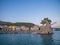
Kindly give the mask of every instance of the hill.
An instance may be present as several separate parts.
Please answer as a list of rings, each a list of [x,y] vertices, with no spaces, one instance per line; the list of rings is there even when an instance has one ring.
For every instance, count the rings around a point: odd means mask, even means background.
[[[0,21],[0,25],[9,25],[7,26],[11,25],[20,26],[29,26],[30,27],[35,25],[36,24],[25,22],[18,22],[14,23],[10,22]]]

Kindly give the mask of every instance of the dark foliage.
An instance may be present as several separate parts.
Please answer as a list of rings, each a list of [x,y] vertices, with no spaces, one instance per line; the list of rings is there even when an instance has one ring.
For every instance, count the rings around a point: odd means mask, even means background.
[[[0,25],[4,25],[11,26],[9,25],[21,26],[26,26],[31,27],[35,25],[36,24],[25,22],[15,22],[17,23],[8,22],[0,21]]]

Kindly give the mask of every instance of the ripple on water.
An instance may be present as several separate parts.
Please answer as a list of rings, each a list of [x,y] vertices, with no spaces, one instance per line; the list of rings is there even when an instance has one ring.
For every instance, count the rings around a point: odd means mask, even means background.
[[[54,31],[54,34],[52,35],[41,35],[37,34],[27,33],[15,34],[0,34],[0,45],[60,45],[60,31]]]

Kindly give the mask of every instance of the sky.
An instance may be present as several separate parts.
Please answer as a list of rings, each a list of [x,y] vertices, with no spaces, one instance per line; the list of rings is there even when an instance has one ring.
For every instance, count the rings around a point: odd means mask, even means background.
[[[43,18],[47,18],[47,17],[53,21],[54,22],[60,21],[60,0],[0,0],[0,19],[1,21],[14,22],[28,22],[32,23],[39,24]]]

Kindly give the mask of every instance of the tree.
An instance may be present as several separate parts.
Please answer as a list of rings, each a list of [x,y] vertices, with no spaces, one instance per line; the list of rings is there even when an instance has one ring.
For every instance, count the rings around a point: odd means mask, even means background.
[[[41,24],[43,24],[44,26],[45,22],[44,19],[43,21],[42,19]]]
[[[46,24],[47,20],[50,25],[51,21],[51,20],[47,18],[44,18],[41,22],[41,24],[44,24],[42,25]]]
[[[49,23],[49,25],[52,21],[50,19],[46,18],[42,19],[46,22],[47,20]]]

